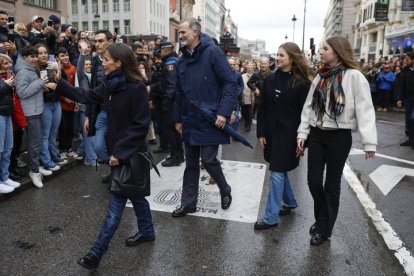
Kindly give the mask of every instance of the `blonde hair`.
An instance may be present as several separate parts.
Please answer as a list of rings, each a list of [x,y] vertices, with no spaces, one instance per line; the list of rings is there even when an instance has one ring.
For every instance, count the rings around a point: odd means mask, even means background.
[[[0,54],[0,66],[3,64],[4,60],[9,60],[7,61],[12,62],[11,58],[7,55],[5,54]],[[4,73],[5,71],[1,69],[0,68],[0,73]]]
[[[345,37],[339,36],[335,36],[337,37],[332,37],[327,39],[326,42],[333,50],[338,56],[338,58],[347,68],[359,70],[359,66],[355,59],[353,55],[353,51],[350,42]]]
[[[18,33],[19,33],[18,30],[20,28],[24,28],[26,31],[27,33],[27,29],[25,24],[23,23],[16,23],[14,27],[14,31]]]

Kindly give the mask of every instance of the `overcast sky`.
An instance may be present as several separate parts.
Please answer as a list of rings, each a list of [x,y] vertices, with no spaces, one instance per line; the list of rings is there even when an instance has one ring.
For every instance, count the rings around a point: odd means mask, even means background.
[[[247,39],[262,39],[266,41],[266,49],[271,53],[276,53],[279,45],[285,42],[285,36],[288,35],[288,41],[292,41],[293,37],[293,22],[292,20],[294,13],[297,19],[295,26],[295,36],[294,41],[301,49],[302,45],[304,5],[305,0],[255,0],[251,1],[243,0],[225,0],[226,9],[230,9],[230,14],[233,20],[238,26],[238,36]],[[329,5],[329,0],[307,0],[305,32],[305,50],[309,49],[309,39],[313,37],[317,46],[322,39],[324,29],[323,26],[324,19]]]

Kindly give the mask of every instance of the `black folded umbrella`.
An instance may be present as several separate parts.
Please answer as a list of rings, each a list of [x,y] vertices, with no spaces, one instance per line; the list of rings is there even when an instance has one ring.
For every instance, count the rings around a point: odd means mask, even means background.
[[[233,129],[227,122],[223,129],[220,129],[236,140],[240,142],[248,147],[253,148],[253,146],[238,132]],[[212,111],[206,108],[203,108],[196,104],[195,102],[191,101],[191,103],[202,116],[204,118],[210,123],[215,126],[216,118],[217,120],[217,115]]]

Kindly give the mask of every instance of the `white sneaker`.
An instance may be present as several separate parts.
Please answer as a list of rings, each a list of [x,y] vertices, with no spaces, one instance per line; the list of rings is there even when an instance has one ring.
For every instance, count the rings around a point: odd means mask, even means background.
[[[35,173],[31,171],[29,173],[29,177],[30,177],[33,183],[36,187],[41,188],[43,187],[42,179],[43,177],[41,173]]]
[[[53,172],[56,171],[60,170],[62,168],[58,165],[54,165],[54,166],[47,169],[48,170]]]
[[[58,159],[60,160],[56,162],[57,164],[61,166],[67,164],[68,162],[68,160],[66,159]]]
[[[83,158],[83,157],[78,155],[76,152],[72,151],[69,152],[65,155],[69,158],[72,158],[78,160],[82,160]]]
[[[44,176],[49,176],[53,174],[54,173],[50,170],[48,170],[44,168],[41,166],[39,168],[39,173]]]
[[[8,193],[13,192],[15,188],[12,187],[4,184],[0,182],[0,193]]]
[[[67,159],[67,153],[65,152],[61,152],[60,154],[60,158],[63,159]]]
[[[2,183],[6,185],[11,187],[16,188],[20,187],[21,184],[18,182],[14,181],[10,179],[9,179],[5,181],[2,181]]]

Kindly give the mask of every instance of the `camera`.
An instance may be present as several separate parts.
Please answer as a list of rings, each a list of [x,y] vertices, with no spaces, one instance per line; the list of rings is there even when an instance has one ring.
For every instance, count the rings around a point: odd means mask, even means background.
[[[10,31],[13,31],[14,29],[15,24],[14,19],[14,17],[8,17],[8,22],[7,24]]]
[[[49,19],[47,23],[48,26],[52,27],[54,24],[53,20]]]

